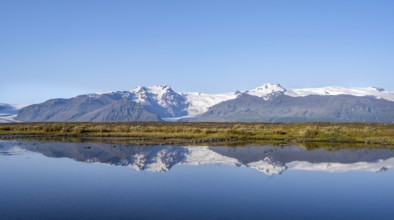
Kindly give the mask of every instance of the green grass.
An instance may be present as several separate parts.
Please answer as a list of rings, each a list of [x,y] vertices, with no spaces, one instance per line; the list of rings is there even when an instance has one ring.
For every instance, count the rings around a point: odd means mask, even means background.
[[[290,143],[312,143],[316,142],[339,143],[355,143],[389,145],[394,145],[394,124],[348,123],[241,123],[194,123],[178,122],[174,123],[166,122],[132,122],[130,123],[24,123],[0,124],[0,138],[13,138],[34,136],[37,137],[107,137],[120,137],[140,143],[170,144],[189,143],[244,143],[267,142]]]

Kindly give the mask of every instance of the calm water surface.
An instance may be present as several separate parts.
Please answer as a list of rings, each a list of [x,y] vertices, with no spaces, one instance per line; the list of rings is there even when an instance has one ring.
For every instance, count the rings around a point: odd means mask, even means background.
[[[394,219],[394,173],[392,169],[394,165],[394,150],[370,150],[366,149],[329,151],[322,149],[308,150],[297,146],[277,147],[268,146],[260,147],[192,147],[160,146],[138,147],[103,144],[18,141],[0,141],[0,219],[172,219],[390,219]]]

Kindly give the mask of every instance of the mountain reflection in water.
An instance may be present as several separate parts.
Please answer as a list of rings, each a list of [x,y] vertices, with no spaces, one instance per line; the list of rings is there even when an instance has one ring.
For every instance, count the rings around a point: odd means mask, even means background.
[[[394,166],[394,150],[388,149],[356,149],[358,150],[345,149],[333,151],[328,151],[322,148],[320,149],[308,150],[302,147],[292,146],[279,147],[275,146],[220,147],[196,146],[191,147],[183,146],[129,146],[105,144],[79,143],[49,142],[19,141],[0,141],[0,155],[9,156],[25,150],[42,154],[48,157],[57,158],[69,158],[81,162],[119,166],[127,166],[139,171],[162,172],[167,172],[174,166],[179,164],[186,165],[203,165],[207,164],[216,165],[242,166],[252,168],[269,175],[280,174],[285,171],[290,169],[301,170],[311,170],[331,172],[362,171],[368,171],[373,172],[384,171]]]

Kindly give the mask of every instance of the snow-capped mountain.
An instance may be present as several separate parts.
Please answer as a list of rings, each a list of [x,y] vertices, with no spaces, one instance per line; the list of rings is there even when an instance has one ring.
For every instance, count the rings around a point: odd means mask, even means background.
[[[291,146],[281,147],[268,146],[248,147],[236,147],[180,146],[117,146],[115,149],[111,144],[106,144],[50,142],[51,143],[40,142],[40,144],[30,141],[0,141],[0,153],[7,155],[22,153],[26,151],[38,152],[48,157],[69,158],[82,162],[93,163],[99,165],[108,165],[129,167],[137,171],[162,172],[168,172],[172,167],[180,165],[187,166],[212,165],[223,166],[230,166],[250,168],[269,176],[280,174],[288,170],[300,170],[330,172],[345,172],[354,171],[377,172],[383,171],[394,168],[394,150],[384,149],[367,149],[347,150],[327,151],[323,149],[317,149],[310,151],[302,147]]]
[[[167,109],[170,108],[179,110],[177,114],[173,113],[169,115],[163,116],[165,117],[176,116],[174,117],[191,116],[195,116],[203,113],[207,111],[209,107],[213,106],[221,102],[236,98],[239,95],[236,93],[214,94],[210,94],[198,92],[190,92],[178,93],[172,90],[172,88],[166,85],[162,86],[150,86],[148,87],[140,86],[130,91],[115,92],[111,92],[93,93],[89,96],[98,98],[102,95],[106,94],[108,95],[112,95],[116,94],[142,104],[146,106],[152,106],[159,107],[163,109]]]
[[[178,117],[187,115],[185,103],[185,98],[181,95],[175,92],[168,86],[152,86],[150,87],[137,87],[136,89],[132,90],[131,94],[130,99],[136,102],[140,103],[144,106],[147,107],[148,111],[158,113],[162,118],[167,117]]]
[[[245,91],[244,94],[248,94],[248,95],[260,97],[266,100],[271,96],[285,93],[286,91],[285,87],[284,89],[280,84],[274,84],[268,83],[254,89]]]
[[[187,121],[256,121],[267,122],[328,121],[364,122],[394,122],[394,93],[377,87],[359,88],[331,87],[299,89],[287,89],[279,84],[268,83],[254,89],[218,94],[211,94],[196,92],[186,92],[178,93],[168,86],[138,87],[129,91],[122,91],[87,94],[68,99],[55,99],[39,104],[29,106],[21,110],[16,119],[22,121],[150,121],[167,120],[174,121],[180,119]]]
[[[336,87],[335,86],[331,87],[313,88],[293,89],[287,90],[284,94],[295,97],[302,97],[310,95],[319,95],[323,96],[336,95],[342,95],[363,96],[370,96],[379,99],[385,99],[390,101],[394,101],[394,92],[385,91],[385,89],[377,87],[360,88],[356,88]]]
[[[394,93],[386,91],[384,89],[374,87],[355,89],[340,87],[332,87],[305,89],[287,89],[278,84],[266,84],[255,89],[239,93],[237,97],[217,104],[209,108],[209,111],[188,120],[191,121],[206,121],[229,122],[367,122],[394,123]]]

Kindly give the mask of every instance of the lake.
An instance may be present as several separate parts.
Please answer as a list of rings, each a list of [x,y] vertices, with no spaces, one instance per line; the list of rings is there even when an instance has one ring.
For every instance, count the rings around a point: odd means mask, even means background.
[[[347,148],[335,150],[328,148],[309,148],[294,146],[244,146],[240,147],[180,146],[128,146],[115,144],[47,142],[16,140],[0,140],[0,219],[193,219],[359,219],[394,219],[394,189],[394,150],[388,149]]]

